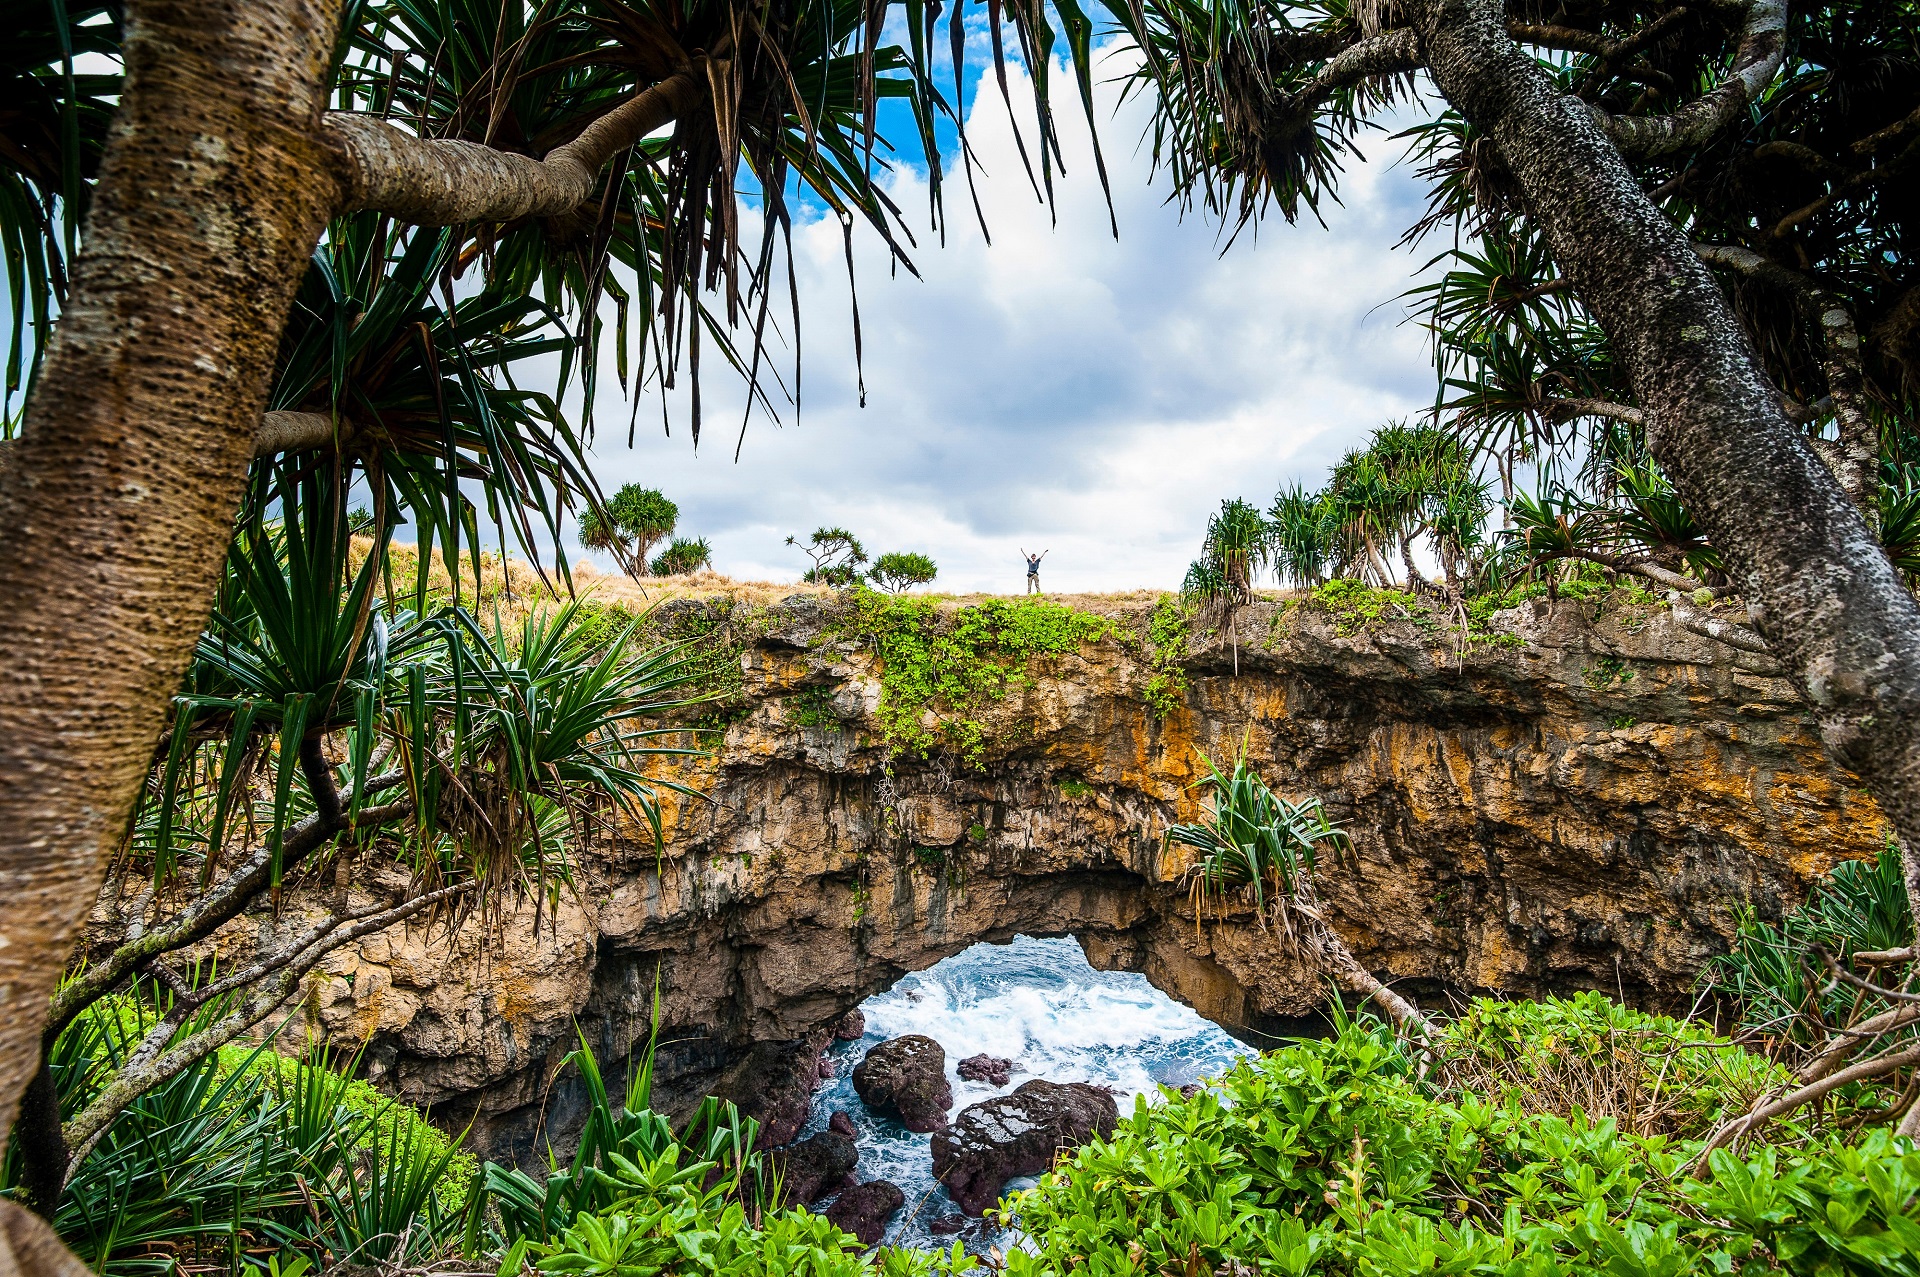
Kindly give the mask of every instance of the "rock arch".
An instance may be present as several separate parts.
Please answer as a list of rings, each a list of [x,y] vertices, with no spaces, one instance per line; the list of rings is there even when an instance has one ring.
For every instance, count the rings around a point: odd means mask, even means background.
[[[366,1043],[369,1072],[454,1123],[474,1122],[474,1146],[495,1156],[530,1150],[543,1111],[552,1130],[566,1130],[579,1097],[553,1071],[581,1032],[612,1072],[646,1039],[657,981],[661,1010],[660,1099],[677,1103],[715,1084],[752,1051],[804,1039],[874,992],[976,942],[1021,934],[1077,936],[1096,967],[1139,970],[1161,989],[1248,1038],[1293,1028],[1322,1004],[1323,986],[1287,961],[1248,913],[1197,929],[1162,832],[1197,809],[1191,786],[1204,754],[1226,757],[1244,741],[1276,787],[1320,795],[1353,835],[1353,855],[1321,876],[1337,924],[1367,966],[1427,994],[1443,989],[1524,995],[1591,987],[1660,1006],[1682,1001],[1700,962],[1723,946],[1741,906],[1773,915],[1838,858],[1878,851],[1886,825],[1852,779],[1831,764],[1791,688],[1761,665],[1676,628],[1664,614],[1595,620],[1584,606],[1539,607],[1519,619],[1524,645],[1440,651],[1412,624],[1343,635],[1336,619],[1293,613],[1266,646],[1242,650],[1238,677],[1210,650],[1192,657],[1183,702],[1162,720],[1146,711],[1143,667],[1111,640],[1035,670],[988,722],[990,748],[977,763],[907,757],[886,747],[875,712],[880,688],[871,653],[821,641],[803,617],[758,638],[743,652],[745,695],[722,749],[689,778],[709,799],[671,809],[664,857],[648,841],[591,848],[536,930],[531,906],[484,946],[480,936],[378,936],[333,962],[310,1003],[326,1032]]]

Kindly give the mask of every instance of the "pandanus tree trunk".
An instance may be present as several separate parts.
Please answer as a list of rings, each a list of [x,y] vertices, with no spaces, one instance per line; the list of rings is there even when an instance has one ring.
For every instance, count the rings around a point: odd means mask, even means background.
[[[296,289],[329,216],[377,207],[420,225],[567,213],[584,200],[605,161],[701,99],[704,82],[694,67],[638,94],[542,161],[460,142],[422,141],[380,121],[326,114],[326,81],[342,0],[134,0],[128,5],[124,86],[68,296],[17,440],[0,449],[0,644],[9,666],[0,690],[0,1125],[1,1155],[23,1092],[38,1068],[49,999],[100,888],[107,859],[124,840],[167,708],[208,620],[261,423],[276,349]],[[22,1264],[49,1272],[45,1236],[0,1202],[0,1276]]]
[[[1494,142],[1581,301],[1600,323],[1645,412],[1649,448],[1730,568],[1756,626],[1814,711],[1831,753],[1865,780],[1900,837],[1908,897],[1920,902],[1920,606],[1904,588],[1871,530],[1785,411],[1719,284],[1672,219],[1650,201],[1623,158],[1621,147],[1648,156],[1702,144],[1743,111],[1777,72],[1784,45],[1785,5],[1778,0],[1757,0],[1748,7],[1746,32],[1727,77],[1714,91],[1661,120],[1609,120],[1568,94],[1507,35],[1500,0],[1423,0],[1416,16],[1425,64],[1448,101]]]

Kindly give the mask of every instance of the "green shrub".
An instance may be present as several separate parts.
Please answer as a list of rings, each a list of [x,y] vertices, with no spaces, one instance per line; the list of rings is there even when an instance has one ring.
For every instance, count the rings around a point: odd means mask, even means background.
[[[881,697],[877,715],[888,742],[923,756],[936,745],[946,745],[977,765],[985,756],[989,734],[978,716],[1014,688],[1031,682],[1026,665],[1036,657],[1067,655],[1116,632],[1113,621],[1040,598],[996,599],[944,613],[935,599],[888,596],[856,585],[847,612],[835,628],[871,644],[881,659]]]
[[[937,577],[937,566],[931,558],[923,554],[908,552],[890,552],[879,556],[869,574],[869,578],[874,584],[891,593],[898,593],[911,587],[930,583]]]
[[[681,1165],[678,1149],[668,1148],[649,1161],[621,1165],[612,1177],[619,1200],[602,1213],[580,1215],[550,1244],[517,1247],[500,1271],[517,1272],[523,1257],[532,1258],[539,1273],[568,1277],[650,1277],[667,1273],[721,1277],[957,1277],[978,1266],[958,1242],[949,1253],[888,1249],[872,1257],[861,1254],[861,1242],[805,1209],[784,1210],[756,1222],[747,1208],[717,1187],[702,1187],[706,1164]]]
[[[1648,1017],[1588,997],[1566,1002],[1479,1004],[1447,1028],[1426,1073],[1379,1024],[1342,1019],[1335,1036],[1252,1059],[1189,1099],[1165,1090],[1158,1105],[1141,1100],[1110,1138],[1089,1143],[1007,1207],[1028,1240],[1006,1256],[1007,1277],[1238,1273],[1380,1277],[1435,1273],[1522,1277],[1679,1277],[1688,1273],[1920,1274],[1920,1151],[1879,1131],[1854,1146],[1796,1129],[1796,1143],[1714,1155],[1706,1179],[1685,1173],[1700,1145],[1610,1111],[1625,1095],[1686,1091],[1723,1074],[1764,1076],[1772,1066],[1690,1026]],[[1553,1056],[1620,1067],[1630,1056],[1636,1091],[1588,1090],[1588,1104],[1551,1112],[1530,1064],[1507,1069],[1509,1081],[1482,1092],[1448,1080],[1460,1060],[1481,1062],[1467,1077],[1486,1081],[1488,1062],[1543,1061],[1550,1042]],[[1744,1090],[1738,1086],[1688,1098],[1691,1125],[1725,1113]],[[1635,1036],[1680,1047],[1635,1052],[1626,1043]]]
[[[1340,578],[1316,587],[1310,595],[1311,602],[1334,616],[1336,632],[1342,636],[1349,636],[1385,619],[1392,613],[1408,616],[1425,615],[1428,610],[1413,595],[1395,590],[1374,588],[1356,579]]]
[[[1188,650],[1189,623],[1193,608],[1181,597],[1176,595],[1161,595],[1148,621],[1146,655],[1151,674],[1143,691],[1143,699],[1153,719],[1163,720],[1182,702],[1188,685],[1184,665]]]

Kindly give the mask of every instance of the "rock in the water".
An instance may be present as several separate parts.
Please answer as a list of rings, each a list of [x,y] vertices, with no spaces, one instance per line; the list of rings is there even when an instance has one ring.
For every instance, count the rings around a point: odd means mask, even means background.
[[[761,1125],[756,1147],[764,1149],[787,1144],[795,1138],[809,1119],[812,1094],[821,1082],[819,1061],[825,1034],[818,1034],[787,1042],[759,1043],[713,1089],[713,1095],[733,1101],[743,1115],[755,1118]]]
[[[928,1229],[933,1235],[948,1236],[959,1234],[966,1225],[966,1216],[956,1213],[948,1213],[936,1217],[929,1222]]]
[[[858,1156],[853,1139],[828,1130],[799,1143],[768,1153],[769,1166],[781,1176],[782,1205],[803,1205],[813,1203],[833,1192],[853,1170]]]
[[[1118,1122],[1118,1108],[1111,1091],[1084,1083],[1058,1084],[1036,1078],[1011,1092],[965,1109],[950,1128],[936,1132],[932,1141],[933,1172],[966,1214],[977,1217],[996,1202],[1007,1179],[1042,1173],[1052,1165],[1057,1152],[1078,1147],[1094,1136],[1109,1134]]]
[[[834,1111],[829,1120],[828,1129],[849,1139],[855,1139],[857,1131],[851,1116],[843,1111]]]
[[[823,1054],[818,1059],[818,1075],[822,1082],[833,1079],[838,1075],[834,1062],[831,1057]]]
[[[858,1238],[866,1246],[876,1245],[883,1239],[889,1218],[905,1204],[904,1192],[887,1180],[874,1180],[844,1190],[825,1212],[825,1217],[836,1226]]]
[[[953,1101],[951,1086],[945,1074],[945,1050],[933,1039],[920,1035],[907,1035],[883,1043],[871,1049],[852,1073],[854,1089],[871,1109],[894,1108],[907,1130],[922,1133],[938,1130],[947,1125],[947,1112]]]
[[[962,1060],[956,1065],[959,1076],[963,1079],[971,1081],[983,1081],[995,1086],[1006,1086],[1016,1066],[1011,1060],[1003,1059],[982,1053]]]
[[[835,1022],[830,1032],[835,1039],[843,1041],[854,1041],[860,1039],[865,1034],[865,1017],[863,1012],[857,1007],[848,1011]]]

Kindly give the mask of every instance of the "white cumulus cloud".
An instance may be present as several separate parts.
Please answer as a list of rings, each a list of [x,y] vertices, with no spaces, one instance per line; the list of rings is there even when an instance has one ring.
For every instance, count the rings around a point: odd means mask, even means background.
[[[666,403],[673,437],[663,435],[657,389],[643,395],[635,447],[625,447],[627,404],[603,400],[595,469],[607,492],[629,481],[659,487],[681,504],[681,532],[710,538],[717,568],[737,578],[793,580],[807,562],[783,540],[826,523],[850,527],[874,550],[919,550],[937,559],[941,590],[1021,589],[1020,549],[1049,550],[1043,581],[1056,591],[1177,587],[1211,510],[1227,495],[1266,501],[1293,476],[1318,484],[1330,462],[1379,423],[1432,402],[1432,371],[1398,298],[1419,258],[1392,245],[1417,214],[1422,191],[1383,134],[1363,143],[1371,162],[1351,164],[1324,229],[1310,219],[1291,227],[1276,216],[1222,254],[1218,226],[1194,213],[1182,219],[1136,142],[1146,117],[1108,82],[1097,98],[1120,238],[1112,238],[1079,104],[1068,96],[1056,105],[1069,175],[1057,181],[1054,214],[1037,201],[1021,168],[1005,106],[993,91],[977,96],[968,133],[984,171],[977,188],[993,242],[981,238],[962,180],[949,164],[947,243],[924,234],[912,256],[924,279],[890,275],[875,236],[855,234],[867,404],[858,407],[844,244],[838,221],[811,210],[796,221],[794,243],[805,353],[803,412],[777,428],[756,414],[734,463],[742,395],[729,369],[708,361],[702,446],[690,446],[683,390]],[[924,221],[925,175],[904,167],[889,178],[893,198]],[[1031,86],[1012,68],[1016,108]],[[1073,92],[1063,73],[1055,95]]]

